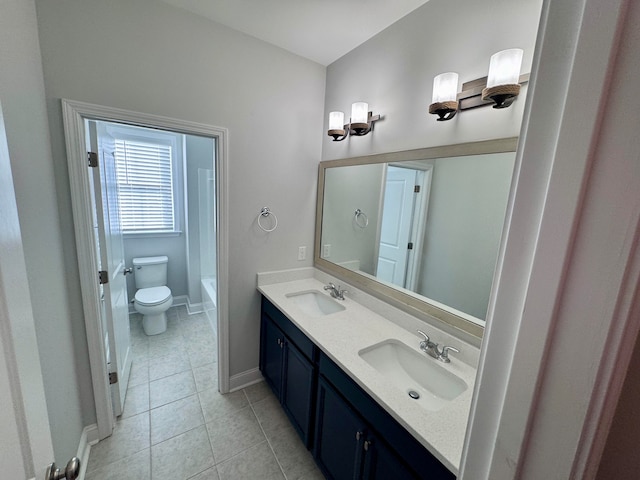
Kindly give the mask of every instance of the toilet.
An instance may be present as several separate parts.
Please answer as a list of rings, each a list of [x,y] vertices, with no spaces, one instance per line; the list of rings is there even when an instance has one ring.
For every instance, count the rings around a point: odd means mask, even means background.
[[[167,325],[166,311],[172,306],[173,302],[171,291],[166,285],[167,281],[167,272],[168,256],[154,256],[154,257],[133,258],[135,284],[137,289],[134,300],[134,307],[137,312],[143,315],[143,329],[146,335],[156,335],[166,331]]]

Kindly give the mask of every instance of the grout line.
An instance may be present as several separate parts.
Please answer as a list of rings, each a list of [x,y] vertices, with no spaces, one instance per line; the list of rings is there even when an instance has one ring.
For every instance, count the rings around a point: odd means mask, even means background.
[[[278,457],[264,429],[262,424],[259,420],[255,412],[253,404],[246,393],[245,389],[242,389],[249,402],[249,405],[263,434],[269,447],[284,478],[287,480],[287,477]]]

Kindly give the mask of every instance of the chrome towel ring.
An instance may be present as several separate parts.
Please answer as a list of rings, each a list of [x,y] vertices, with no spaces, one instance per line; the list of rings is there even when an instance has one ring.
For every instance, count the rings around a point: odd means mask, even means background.
[[[263,207],[258,215],[257,220],[258,225],[263,231],[268,232],[272,232],[277,228],[278,222],[277,216],[271,211],[270,211],[269,207]],[[273,225],[271,228],[267,228],[261,223],[261,219],[265,217],[270,217],[268,216],[273,216]]]
[[[358,208],[355,212],[354,216],[354,220],[357,226],[363,229],[367,227],[369,223],[369,221],[367,215],[359,209]]]

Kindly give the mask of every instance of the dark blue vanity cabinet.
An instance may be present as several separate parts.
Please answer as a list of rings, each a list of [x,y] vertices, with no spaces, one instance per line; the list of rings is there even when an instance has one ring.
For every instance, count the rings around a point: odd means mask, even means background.
[[[318,385],[318,395],[314,457],[327,478],[334,479],[413,479],[420,478],[408,469],[397,454],[375,435],[372,428],[331,386],[324,377],[320,377]]]
[[[317,349],[313,343],[278,310],[267,300],[263,299],[261,326],[260,369],[267,382],[279,400],[286,413],[305,444],[309,448],[311,444],[311,426],[312,414],[314,410],[316,373],[315,358]]]
[[[280,401],[285,411],[308,448],[312,451],[317,464],[328,479],[341,480],[383,480],[394,479],[455,480],[455,476],[446,468],[339,367],[313,344],[301,331],[263,296],[262,303],[260,368],[266,380]]]

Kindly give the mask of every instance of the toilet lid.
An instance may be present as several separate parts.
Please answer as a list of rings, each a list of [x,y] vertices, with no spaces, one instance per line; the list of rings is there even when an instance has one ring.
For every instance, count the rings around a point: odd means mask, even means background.
[[[147,306],[151,306],[156,305],[162,303],[170,298],[171,294],[170,289],[166,286],[159,286],[157,287],[153,287],[140,289],[136,292],[135,296],[135,300],[138,304]]]

